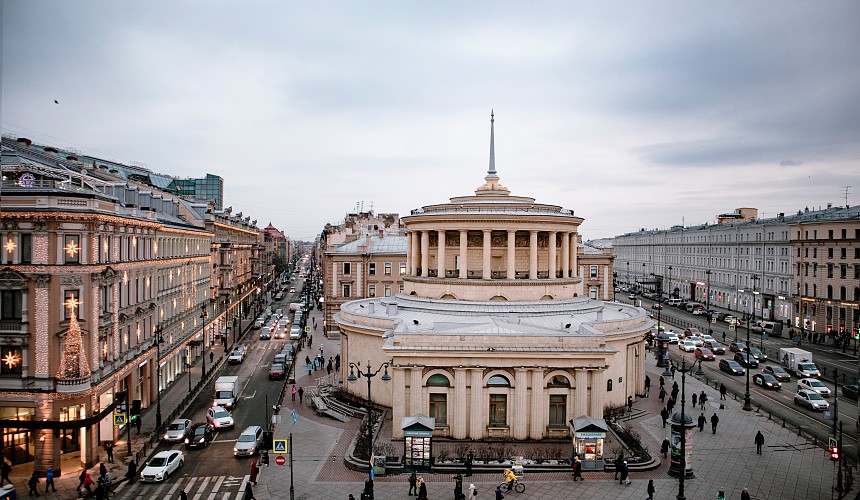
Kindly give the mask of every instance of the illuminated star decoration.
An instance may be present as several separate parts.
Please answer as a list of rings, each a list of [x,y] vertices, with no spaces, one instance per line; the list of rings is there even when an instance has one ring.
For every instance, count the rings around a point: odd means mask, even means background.
[[[80,248],[75,241],[71,241],[63,248],[70,257],[75,257],[78,252],[80,251]]]
[[[5,246],[6,251],[11,254],[14,250],[16,246],[13,240],[9,239]]]
[[[80,304],[80,302],[76,297],[72,296],[70,297],[69,297],[65,303],[65,306],[70,309],[70,315],[74,315],[77,308]]]
[[[9,369],[15,368],[21,361],[21,357],[15,352],[8,352],[6,356],[3,358],[2,362],[6,364]]]

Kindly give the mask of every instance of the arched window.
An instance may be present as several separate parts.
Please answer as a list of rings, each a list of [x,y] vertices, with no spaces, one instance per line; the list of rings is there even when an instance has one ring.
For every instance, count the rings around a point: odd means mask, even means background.
[[[607,382],[607,392],[611,392],[613,383],[612,379],[608,379]]]
[[[426,385],[430,387],[450,387],[450,383],[448,378],[444,375],[440,374],[434,374],[429,377],[427,381]]]
[[[510,383],[508,379],[501,375],[494,375],[489,378],[487,384],[488,387],[510,387]]]
[[[547,384],[547,388],[570,388],[570,382],[568,378],[562,375],[555,375]]]
[[[840,300],[846,300],[847,296],[847,290],[844,286],[840,288]]]
[[[832,285],[828,285],[827,288],[827,298],[829,299],[833,299],[833,289]]]

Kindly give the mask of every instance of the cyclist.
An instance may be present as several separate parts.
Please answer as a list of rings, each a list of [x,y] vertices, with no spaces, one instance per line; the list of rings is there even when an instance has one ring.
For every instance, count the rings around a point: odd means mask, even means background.
[[[515,473],[510,469],[504,469],[504,477],[507,484],[507,490],[509,491],[514,487],[514,483],[517,479]]]

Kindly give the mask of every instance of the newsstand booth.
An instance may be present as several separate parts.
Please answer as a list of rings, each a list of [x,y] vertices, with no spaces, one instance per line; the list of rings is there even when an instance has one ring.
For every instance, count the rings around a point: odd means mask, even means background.
[[[435,418],[428,417],[421,414],[417,414],[409,417],[403,417],[401,426],[404,436],[404,465],[406,471],[429,472],[432,464],[432,434],[435,427]]]
[[[570,421],[573,431],[573,450],[579,457],[582,463],[582,470],[604,470],[604,445],[608,428],[606,424],[603,420],[594,419],[587,416],[581,416]]]

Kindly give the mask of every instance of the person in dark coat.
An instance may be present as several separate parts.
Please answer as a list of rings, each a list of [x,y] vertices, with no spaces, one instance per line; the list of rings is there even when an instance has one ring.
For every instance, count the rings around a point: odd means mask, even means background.
[[[187,500],[187,495],[185,491],[184,490],[180,490],[180,493],[179,500]]]
[[[426,484],[423,478],[418,479],[418,500],[428,500],[428,494]]]
[[[109,441],[107,441],[104,445],[105,453],[106,451],[107,459],[108,463],[113,463],[113,443]]]
[[[661,410],[660,414],[662,419],[662,425],[664,429],[666,426],[669,415],[669,413],[666,407],[665,407]]]
[[[76,489],[79,491],[82,487],[87,474],[86,468],[80,473],[79,478],[79,484]]]
[[[29,489],[28,496],[40,496],[37,489],[38,488],[39,480],[36,472],[33,472],[28,482]]]
[[[700,432],[702,432],[707,421],[706,416],[705,418],[704,413],[702,413],[698,419],[698,425]]]
[[[751,497],[749,493],[747,488],[743,488],[741,494],[741,500],[751,500]]]
[[[134,482],[137,472],[137,467],[135,461],[132,459],[129,464],[127,473],[126,474],[126,478],[130,484],[134,484]]]
[[[649,397],[650,391],[651,381],[650,376],[646,375],[645,382],[645,397]]]
[[[454,494],[454,500],[460,500],[464,498],[463,491],[463,479],[462,474],[458,473],[453,476],[454,481],[455,479]]]
[[[727,387],[722,382],[719,389],[720,395],[720,399],[722,400],[726,400]]]
[[[664,439],[661,445],[661,451],[663,458],[667,458],[667,454],[670,446],[669,438],[665,438],[667,439]]]
[[[303,387],[300,386],[298,389],[299,400],[300,404],[303,404],[303,397],[304,391]]]
[[[664,387],[664,386],[661,385],[658,396],[661,402],[663,402],[665,401],[666,391]]]
[[[473,455],[471,450],[470,450],[467,455],[465,462],[466,473],[466,477],[470,477],[472,475]]]
[[[697,404],[697,394],[695,393],[693,393],[691,397],[692,401],[692,405],[694,408]]]
[[[628,486],[630,483],[629,478],[628,480],[629,472],[628,462],[625,459],[623,462],[622,460],[621,471],[620,484],[625,484],[625,482]]]
[[[244,496],[244,500],[256,500],[253,494],[253,491],[252,486],[250,482],[248,482],[245,489]]]
[[[627,401],[627,409],[628,413],[631,412],[632,412],[633,406],[633,398],[632,396],[628,396]]]
[[[7,481],[11,486],[12,482],[8,476],[12,470],[11,466],[6,462],[4,457],[4,459],[1,466],[0,464],[0,486],[3,486]]]
[[[410,486],[408,495],[410,496],[417,495],[417,476],[414,470],[409,476],[408,481]]]
[[[578,477],[578,480],[584,481],[582,474],[582,463],[578,456],[574,458],[573,469],[573,480],[576,481]]]
[[[765,442],[764,437],[760,431],[758,431],[755,437],[755,443],[757,451],[757,454],[761,455],[762,453],[762,448]]]
[[[650,479],[647,488],[648,500],[653,500],[653,498],[655,491],[655,487],[653,481],[653,479]]]
[[[106,467],[104,463],[101,463],[99,469],[99,473],[100,477],[105,477],[107,473],[107,471]]]
[[[712,433],[715,434],[719,420],[719,418],[715,412],[710,419],[712,427]]]
[[[701,411],[702,410],[704,410],[704,407],[708,400],[708,398],[704,391],[702,391],[699,396],[699,402]]]

